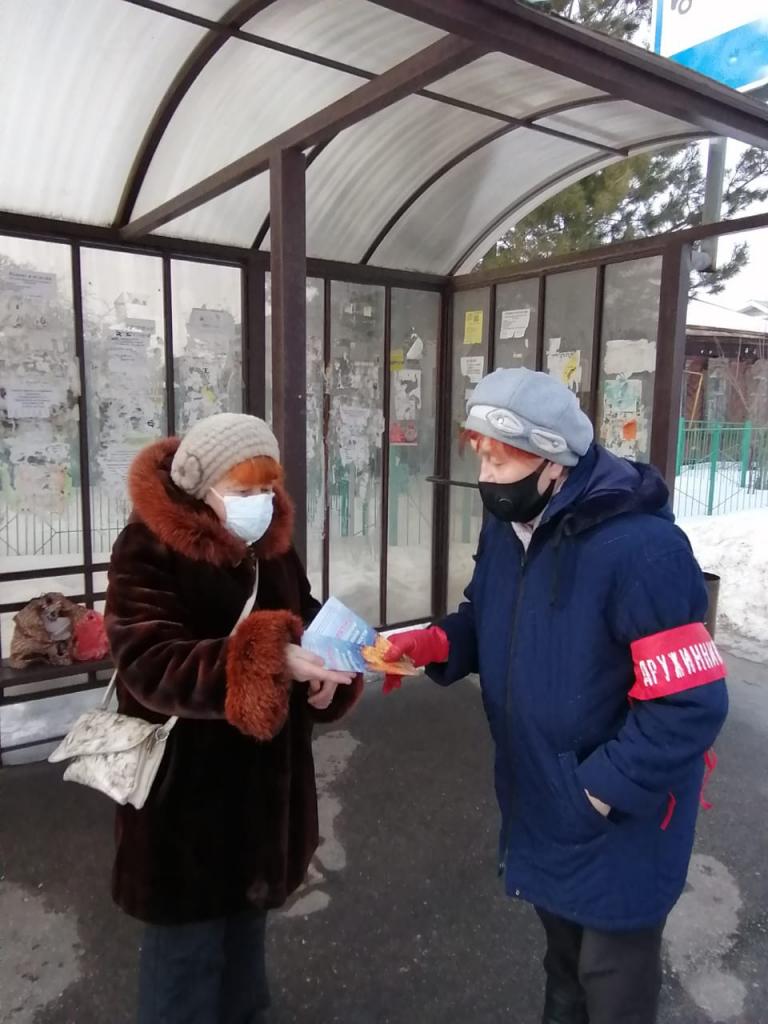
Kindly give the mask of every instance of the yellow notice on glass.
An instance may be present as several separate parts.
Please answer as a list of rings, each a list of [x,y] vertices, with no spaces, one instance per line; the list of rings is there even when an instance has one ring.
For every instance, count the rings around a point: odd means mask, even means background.
[[[390,358],[390,370],[394,372],[402,370],[405,364],[405,356],[404,349],[400,348],[391,351]]]
[[[483,317],[484,315],[482,310],[477,310],[473,311],[466,311],[465,316],[464,345],[478,345],[483,343]]]

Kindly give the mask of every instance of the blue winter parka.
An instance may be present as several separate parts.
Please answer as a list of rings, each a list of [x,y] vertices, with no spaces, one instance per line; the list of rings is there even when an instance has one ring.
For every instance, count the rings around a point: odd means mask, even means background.
[[[666,486],[655,468],[620,459],[595,444],[567,477],[565,485],[551,501],[526,551],[512,527],[488,515],[480,536],[474,573],[458,611],[439,622],[451,642],[449,662],[428,667],[429,676],[444,685],[479,672],[484,707],[495,745],[495,787],[501,814],[501,870],[508,893],[584,926],[607,930],[639,929],[661,923],[682,893],[690,858],[704,772],[704,756],[714,742],[728,711],[724,679],[658,699],[629,701],[635,673],[630,645],[635,641],[704,620],[707,609],[706,585],[685,534],[673,523]],[[587,799],[585,789],[613,808],[604,818]]]

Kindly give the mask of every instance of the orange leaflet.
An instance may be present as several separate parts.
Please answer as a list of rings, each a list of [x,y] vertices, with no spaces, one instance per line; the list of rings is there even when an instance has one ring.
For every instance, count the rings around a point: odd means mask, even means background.
[[[384,636],[377,636],[374,646],[366,646],[362,648],[363,657],[367,665],[371,670],[392,675],[410,676],[416,674],[416,668],[408,657],[404,657],[394,662],[385,661],[383,656],[390,647],[389,641]]]

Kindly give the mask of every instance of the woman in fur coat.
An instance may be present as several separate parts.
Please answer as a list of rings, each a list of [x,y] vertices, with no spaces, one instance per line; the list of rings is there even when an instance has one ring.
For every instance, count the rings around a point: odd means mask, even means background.
[[[303,629],[319,609],[291,541],[293,508],[284,488],[277,441],[263,420],[242,414],[219,414],[196,423],[184,438],[157,441],[139,454],[129,474],[132,517],[113,547],[105,619],[118,677],[119,711],[156,723],[179,715],[146,806],[118,808],[112,896],[124,911],[146,923],[141,955],[139,1024],[257,1024],[269,1003],[264,964],[265,912],[282,905],[302,881],[318,841],[317,801],[311,744],[313,723],[337,720],[356,701],[362,681],[330,670],[298,645]],[[255,588],[253,611],[238,621]]]

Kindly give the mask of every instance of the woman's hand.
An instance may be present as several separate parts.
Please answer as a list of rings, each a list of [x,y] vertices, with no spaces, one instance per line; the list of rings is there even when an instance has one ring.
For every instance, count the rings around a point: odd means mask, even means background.
[[[320,710],[324,710],[328,708],[332,701],[339,684],[327,681],[323,682],[315,681],[309,681],[309,692],[308,703],[314,708]]]
[[[286,671],[290,678],[300,682],[308,682],[310,691],[308,702],[311,706],[319,710],[325,710],[332,702],[337,686],[351,684],[355,677],[353,673],[338,672],[327,668],[320,657],[296,645],[286,645]]]

